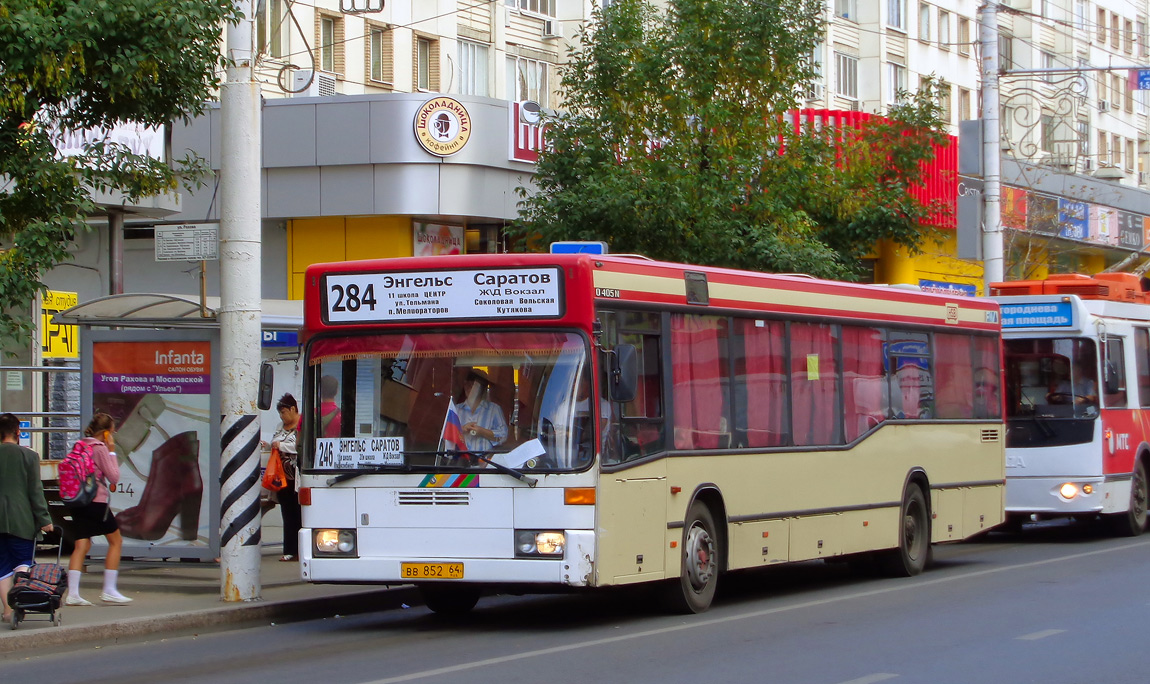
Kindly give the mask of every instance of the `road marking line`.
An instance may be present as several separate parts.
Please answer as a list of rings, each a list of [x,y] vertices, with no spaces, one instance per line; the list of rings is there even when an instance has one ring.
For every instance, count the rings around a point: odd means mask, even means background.
[[[470,671],[476,668],[622,642],[726,623],[779,614],[807,608],[818,607],[842,601],[871,597],[895,592],[934,586],[972,578],[988,576],[1014,570],[1020,570],[1132,549],[1150,546],[1150,539],[1098,550],[1083,552],[1067,556],[969,572],[946,577],[910,583],[898,582],[891,586],[831,598],[817,599],[786,606],[782,606],[723,617],[697,620],[672,626],[574,643],[469,662],[371,681],[364,684],[393,684],[444,675]]]
[[[842,684],[874,684],[874,683],[888,680],[899,677],[899,675],[890,673],[877,673],[860,678],[839,683]]]
[[[1058,634],[1064,633],[1067,630],[1057,629],[1050,629],[1041,631],[1017,637],[1016,640],[1036,640],[1041,639]]]

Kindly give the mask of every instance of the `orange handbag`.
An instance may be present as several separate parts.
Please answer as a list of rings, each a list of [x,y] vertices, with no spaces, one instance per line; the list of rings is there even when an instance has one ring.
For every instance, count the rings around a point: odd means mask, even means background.
[[[264,488],[274,492],[283,489],[287,484],[287,478],[278,448],[273,448],[270,455],[262,480],[262,485]]]

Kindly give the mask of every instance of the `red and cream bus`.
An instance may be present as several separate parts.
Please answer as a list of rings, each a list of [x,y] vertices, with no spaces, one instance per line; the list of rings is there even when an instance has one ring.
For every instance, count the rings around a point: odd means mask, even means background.
[[[1150,295],[1147,280],[1130,273],[1104,273],[1093,276],[1057,275],[1041,281],[1017,281],[992,284],[991,292],[1002,307],[1005,356],[1007,439],[1007,515],[1015,525],[1033,517],[1103,517],[1122,535],[1140,535],[1145,528],[1147,513],[1147,461],[1150,457],[1150,359]],[[1128,386],[1128,378],[1137,378],[1137,387]]]
[[[301,489],[304,527],[300,545],[303,578],[315,583],[417,583],[433,611],[469,611],[484,589],[538,592],[662,581],[666,597],[680,611],[705,611],[723,572],[812,559],[875,560],[895,574],[911,576],[925,569],[932,542],[960,541],[1003,520],[1004,462],[998,306],[992,301],[615,256],[510,254],[376,260],[314,265],[306,271],[304,344],[305,388]],[[328,422],[338,406],[338,428]]]

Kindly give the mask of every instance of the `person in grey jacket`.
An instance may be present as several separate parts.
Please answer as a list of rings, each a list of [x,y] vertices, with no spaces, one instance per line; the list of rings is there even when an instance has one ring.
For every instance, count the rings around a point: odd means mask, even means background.
[[[34,451],[18,445],[19,419],[11,413],[0,414],[0,603],[2,607],[0,618],[5,622],[11,621],[12,611],[7,602],[7,594],[12,587],[14,571],[25,569],[34,562],[35,542],[41,532],[51,532],[53,527],[40,476],[39,457]]]

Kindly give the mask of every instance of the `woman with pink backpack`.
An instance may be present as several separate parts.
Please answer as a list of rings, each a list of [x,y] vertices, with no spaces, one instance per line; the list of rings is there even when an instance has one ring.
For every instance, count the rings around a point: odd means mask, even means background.
[[[68,593],[64,603],[69,606],[92,606],[91,602],[81,597],[79,591],[81,578],[87,554],[91,547],[91,537],[104,536],[108,545],[106,554],[101,601],[111,604],[127,604],[133,600],[121,594],[116,587],[123,540],[118,525],[109,508],[109,485],[114,486],[119,482],[119,467],[116,455],[111,451],[114,447],[115,424],[111,416],[105,413],[96,412],[85,430],[83,441],[91,447],[92,457],[96,467],[97,492],[93,500],[85,506],[70,509],[72,520],[71,530],[75,539],[74,549],[70,557],[68,575]]]

